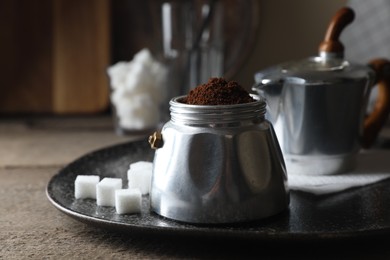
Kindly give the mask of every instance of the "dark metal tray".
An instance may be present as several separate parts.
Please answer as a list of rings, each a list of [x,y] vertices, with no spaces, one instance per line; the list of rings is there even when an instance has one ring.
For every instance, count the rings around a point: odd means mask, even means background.
[[[98,175],[102,177],[118,177],[125,178],[129,164],[141,160],[152,161],[154,153],[146,141],[138,141],[109,147],[87,154],[71,163],[59,171],[49,182],[46,190],[47,196],[51,203],[62,212],[80,221],[96,226],[122,232],[141,232],[147,234],[219,237],[230,237],[246,239],[259,239],[274,240],[309,239],[360,238],[385,234],[390,231],[390,181],[383,181],[376,184],[331,195],[318,197],[302,192],[291,191],[291,202],[288,210],[276,216],[259,221],[228,225],[195,225],[177,222],[159,216],[149,211],[149,198],[144,196],[141,214],[125,215],[116,214],[114,207],[97,207],[94,200],[75,200],[74,195],[74,181],[77,175],[88,174]]]

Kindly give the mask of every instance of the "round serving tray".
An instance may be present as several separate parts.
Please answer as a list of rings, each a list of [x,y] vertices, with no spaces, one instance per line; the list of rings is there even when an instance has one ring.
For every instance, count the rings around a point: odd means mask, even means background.
[[[149,199],[146,195],[143,199],[142,210],[140,214],[121,215],[115,213],[115,208],[97,206],[94,199],[76,200],[74,196],[74,182],[77,175],[98,175],[102,177],[115,177],[126,178],[126,173],[130,163],[142,160],[153,161],[153,153],[146,140],[117,145],[105,148],[85,155],[71,163],[62,169],[49,181],[46,192],[51,203],[62,212],[82,222],[95,226],[123,232],[141,232],[145,234],[197,236],[220,237],[233,237],[238,239],[295,240],[329,239],[360,238],[384,234],[390,231],[390,181],[384,181],[376,184],[331,195],[317,197],[313,195],[300,192],[291,191],[291,200],[289,209],[282,213],[270,218],[253,222],[225,225],[195,225],[173,221],[159,216],[149,210]]]

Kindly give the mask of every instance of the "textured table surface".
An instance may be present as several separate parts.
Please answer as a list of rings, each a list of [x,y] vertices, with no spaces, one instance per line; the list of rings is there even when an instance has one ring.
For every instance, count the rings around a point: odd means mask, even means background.
[[[109,145],[130,141],[140,137],[119,137],[114,134],[110,119],[106,117],[90,117],[88,118],[68,118],[0,119],[0,259],[121,259],[210,258],[249,258],[282,259],[389,259],[390,255],[389,243],[390,236],[382,236],[372,240],[330,241],[325,242],[313,241],[247,241],[231,239],[208,240],[197,238],[176,239],[172,237],[154,237],[137,234],[114,233],[86,225],[70,218],[53,207],[45,196],[45,188],[51,178],[62,167],[86,153]]]

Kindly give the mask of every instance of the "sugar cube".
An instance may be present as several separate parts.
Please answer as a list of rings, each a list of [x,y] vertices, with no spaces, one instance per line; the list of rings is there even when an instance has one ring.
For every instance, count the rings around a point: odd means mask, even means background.
[[[153,165],[153,163],[152,162],[144,161],[138,161],[134,163],[131,163],[129,167],[131,169],[141,169],[148,170],[152,171]]]
[[[142,199],[142,195],[140,190],[138,189],[120,189],[115,191],[115,204],[116,212],[119,214],[124,214],[137,213],[141,212]]]
[[[87,198],[96,199],[96,186],[99,182],[100,179],[99,176],[93,175],[78,175],[75,180],[75,198],[78,199],[83,199]]]
[[[152,170],[146,169],[134,169],[130,168],[127,173],[128,181],[128,187],[131,188],[139,188],[143,196],[150,192],[151,181],[152,175]]]
[[[109,178],[107,177],[103,179],[96,185],[96,202],[98,206],[115,206],[115,190],[122,189],[122,179],[120,178]]]

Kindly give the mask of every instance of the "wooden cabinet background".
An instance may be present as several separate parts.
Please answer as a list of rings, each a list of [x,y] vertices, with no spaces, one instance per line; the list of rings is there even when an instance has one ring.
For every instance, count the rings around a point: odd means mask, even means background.
[[[157,53],[161,47],[160,38],[161,24],[158,13],[162,0],[33,0],[1,0],[0,5],[0,72],[0,114],[9,113],[52,113],[57,114],[92,113],[104,111],[109,107],[109,89],[106,67],[120,60],[130,61],[141,48],[148,48]],[[248,43],[253,46],[258,17],[257,12],[257,0],[246,0],[245,4],[240,0],[224,0],[226,18],[224,22],[226,52],[225,67],[231,68],[243,63],[249,52]],[[239,50],[248,50],[245,54],[237,52]],[[249,9],[252,14],[245,16]]]
[[[105,71],[110,61],[110,5],[108,0],[1,0],[0,6],[0,113],[54,113],[59,114],[82,113],[95,113],[107,109],[108,103],[108,84]]]

